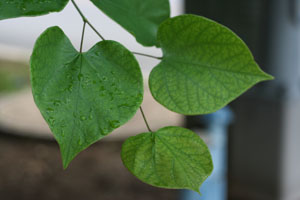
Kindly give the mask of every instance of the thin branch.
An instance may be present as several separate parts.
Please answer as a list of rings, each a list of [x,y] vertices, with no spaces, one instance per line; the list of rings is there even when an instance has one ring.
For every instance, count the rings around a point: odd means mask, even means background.
[[[149,132],[153,133],[153,131],[151,130],[146,118],[144,113],[142,107],[140,107],[141,115],[142,113],[143,118],[148,130],[149,130]]]
[[[98,36],[103,40],[105,40],[105,39],[96,29],[89,21],[86,21],[87,23]]]
[[[146,54],[137,52],[131,52],[134,54],[138,55],[152,58],[162,60],[163,58],[162,57],[158,57]]]
[[[72,3],[80,15],[83,21],[87,23],[94,31],[102,40],[106,40],[104,38],[94,27],[88,20],[84,15],[78,6],[75,2],[74,0],[71,0]]]
[[[80,15],[82,17],[83,21],[87,21],[86,17],[85,17],[81,11],[78,6],[75,2],[76,1],[72,0],[71,1],[76,9]]]
[[[103,40],[105,40],[105,39],[97,30],[88,20],[84,15],[78,6],[75,2],[74,0],[71,0],[72,3],[80,15],[82,19],[84,22],[84,27],[86,22],[98,36]],[[134,54],[138,55],[152,58],[162,60],[162,57],[159,57],[146,54],[137,52],[131,52]]]
[[[82,53],[83,44],[85,31],[86,23],[86,21],[83,21],[83,27],[81,39],[80,49],[80,53]]]

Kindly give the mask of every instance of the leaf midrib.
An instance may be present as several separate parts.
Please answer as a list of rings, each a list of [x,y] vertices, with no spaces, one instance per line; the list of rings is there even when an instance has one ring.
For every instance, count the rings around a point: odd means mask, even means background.
[[[79,96],[81,84],[81,80],[79,78],[78,83],[79,81],[78,86],[76,97],[75,111],[74,111],[77,115],[78,108]],[[71,144],[72,144],[73,140],[74,130],[77,125],[76,122],[76,118],[74,117],[73,121],[73,125],[71,133],[71,138],[69,142]],[[82,53],[79,53],[77,57],[73,60],[81,58],[80,59],[80,67],[78,75],[81,74],[82,66]],[[65,157],[69,158],[66,160],[71,160],[69,159],[70,153],[70,149],[72,145],[68,145],[67,146],[67,151],[66,155],[68,155]]]
[[[175,153],[174,152],[165,141],[156,133],[155,135],[156,137],[157,138],[166,146],[169,151],[173,156],[175,160],[177,160],[181,167],[184,173],[185,173],[188,180],[188,183],[192,183],[193,188],[194,187],[194,183],[189,175],[189,173],[187,173],[184,166],[180,160],[181,159],[177,159],[177,154]],[[188,163],[186,164],[189,165],[191,169],[195,172],[193,167]],[[189,187],[187,186],[186,186],[184,187]],[[175,179],[174,181],[176,182]]]
[[[210,70],[223,71],[221,72],[229,73],[242,74],[254,77],[260,77],[266,79],[266,75],[254,74],[250,72],[232,71],[233,70],[223,69],[219,68],[214,66],[202,63],[189,62],[174,58],[174,56],[164,56],[164,57],[163,61],[167,63],[171,63],[175,62],[176,63],[180,63],[186,65],[193,65],[198,67],[203,68]],[[249,62],[251,62],[250,60]]]

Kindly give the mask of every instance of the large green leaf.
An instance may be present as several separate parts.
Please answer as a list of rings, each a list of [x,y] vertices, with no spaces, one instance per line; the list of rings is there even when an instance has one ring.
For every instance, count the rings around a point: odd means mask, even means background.
[[[56,12],[60,11],[65,7],[69,0],[0,0],[0,20],[5,19],[18,17],[27,16],[35,16],[47,14],[51,12]]]
[[[175,112],[189,115],[211,113],[221,108],[240,95],[255,84],[261,81],[272,79],[272,76],[268,75],[261,70],[255,62],[251,53],[242,40],[227,28],[215,22],[200,16],[190,15],[184,15],[166,20],[159,28],[158,33],[158,42],[163,51],[163,59],[161,63],[153,69],[150,75],[149,83],[152,94],[156,100],[167,108]]]
[[[137,41],[143,45],[147,46],[151,46],[156,45],[156,38],[158,27],[163,21],[169,18],[170,14],[170,9],[169,0],[91,0],[95,5],[105,13],[133,35],[135,36]]]
[[[207,147],[200,137],[190,130],[178,127],[165,127],[153,133],[144,133],[127,139],[123,145],[121,154],[124,165],[126,166],[131,173],[144,182],[159,187],[177,189],[190,189],[199,192],[199,187],[211,173],[213,169],[212,159]]]
[[[142,102],[143,94],[143,81],[141,72],[138,64],[131,52],[117,42],[111,41],[103,41],[98,43],[87,52],[79,54],[59,27],[53,27],[48,29],[40,36],[35,45],[31,60],[31,75],[32,89],[35,101],[43,116],[48,124],[60,146],[64,167],[66,168],[71,160],[81,151],[113,130],[127,122],[136,112]]]

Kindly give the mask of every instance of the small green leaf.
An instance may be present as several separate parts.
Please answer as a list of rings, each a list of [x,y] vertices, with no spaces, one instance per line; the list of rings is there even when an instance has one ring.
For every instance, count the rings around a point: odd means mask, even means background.
[[[211,173],[213,169],[212,158],[206,145],[199,136],[190,130],[179,127],[165,127],[153,133],[143,133],[127,139],[123,145],[121,155],[123,163],[127,167],[129,171],[142,181],[151,185],[159,187],[175,189],[190,189],[199,193],[199,187]]]
[[[143,45],[147,46],[151,46],[156,45],[156,38],[158,27],[162,22],[170,17],[170,9],[169,0],[107,0],[91,0],[95,5],[105,13],[133,35],[135,36],[137,41]]]
[[[175,112],[188,115],[204,114],[213,112],[221,108],[226,105],[258,82],[272,79],[273,77],[263,72],[255,62],[251,53],[243,41],[231,31],[227,28],[215,22],[200,16],[190,15],[184,15],[169,19],[160,25],[158,32],[158,42],[163,51],[163,59],[161,63],[153,69],[150,75],[149,82],[152,95],[156,100],[167,108]]]
[[[47,14],[51,12],[58,12],[60,11],[65,7],[69,0],[0,0],[0,20],[4,19],[20,17],[25,16],[36,16],[43,15]]]
[[[44,118],[48,124],[60,146],[64,168],[66,168],[72,159],[80,152],[109,133],[113,130],[127,122],[136,112],[142,102],[143,94],[143,78],[138,64],[132,53],[120,44],[114,41],[103,41],[98,43],[87,52],[83,53],[78,53],[60,28],[53,27],[48,29],[40,36],[35,45],[31,59],[31,80],[34,99]]]

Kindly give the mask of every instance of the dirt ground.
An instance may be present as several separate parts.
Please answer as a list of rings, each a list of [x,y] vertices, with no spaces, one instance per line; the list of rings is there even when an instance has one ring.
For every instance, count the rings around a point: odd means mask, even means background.
[[[141,182],[128,172],[126,168],[124,167],[120,158],[121,142],[100,142],[93,145],[77,157],[66,171],[62,170],[61,160],[58,147],[55,142],[20,137],[7,135],[0,132],[0,200],[100,200],[175,200],[179,199],[180,191],[161,189],[152,187]]]

